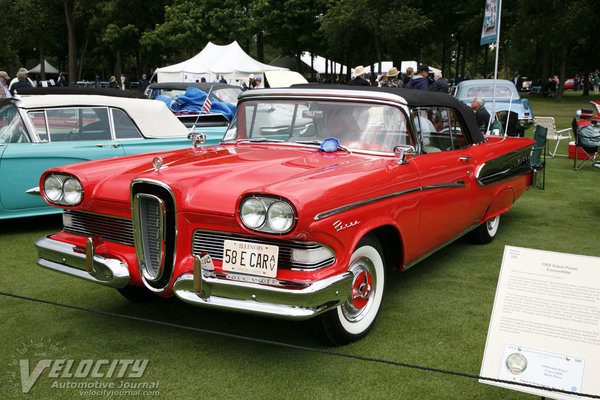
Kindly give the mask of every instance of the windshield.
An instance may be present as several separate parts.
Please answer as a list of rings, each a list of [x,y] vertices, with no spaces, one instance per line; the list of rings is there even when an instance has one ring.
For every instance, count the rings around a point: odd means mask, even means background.
[[[467,90],[466,97],[468,98],[481,97],[485,99],[492,98],[493,96],[493,86],[491,85],[489,86],[483,86],[469,87]],[[496,86],[496,99],[511,99],[511,97],[514,99],[519,99],[519,95],[516,91],[516,89],[505,86]],[[462,94],[458,97],[463,97]]]
[[[413,145],[412,140],[408,134],[405,114],[398,108],[387,105],[356,102],[317,101],[297,100],[281,101],[260,99],[247,101],[238,106],[236,117],[232,122],[225,136],[225,141],[246,139],[251,140],[273,140],[291,143],[312,143],[319,144],[322,140],[332,137],[339,139],[340,145],[349,149],[392,152],[397,145]]]
[[[23,143],[30,142],[29,136],[28,136],[22,119],[16,107],[10,104],[0,107],[0,143]]]

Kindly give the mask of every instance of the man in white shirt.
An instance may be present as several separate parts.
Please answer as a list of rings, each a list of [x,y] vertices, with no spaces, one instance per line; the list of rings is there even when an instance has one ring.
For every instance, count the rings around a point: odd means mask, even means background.
[[[10,82],[9,86],[8,84],[8,89],[11,90],[12,85],[17,82],[18,82],[18,79],[16,75]],[[29,72],[27,69],[22,67],[23,68],[20,68],[18,72],[22,72],[26,74],[30,73]],[[27,79],[31,85],[31,87],[35,87],[36,86],[32,80],[28,77],[27,78]]]

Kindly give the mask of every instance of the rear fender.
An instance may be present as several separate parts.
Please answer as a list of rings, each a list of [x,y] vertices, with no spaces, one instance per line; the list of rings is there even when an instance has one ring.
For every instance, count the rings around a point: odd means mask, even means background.
[[[481,219],[481,224],[487,220],[503,213],[509,210],[512,206],[515,200],[515,193],[512,187],[506,187],[499,190],[495,195],[486,211],[483,215]]]

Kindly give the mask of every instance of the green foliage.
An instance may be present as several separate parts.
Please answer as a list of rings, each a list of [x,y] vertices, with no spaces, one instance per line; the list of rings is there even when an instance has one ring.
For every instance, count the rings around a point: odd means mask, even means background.
[[[493,51],[485,58],[485,47],[479,46],[484,0],[470,0],[451,2],[440,0],[283,0],[110,0],[0,0],[5,19],[12,22],[1,25],[0,64],[13,71],[24,64],[39,62],[41,49],[64,67],[68,57],[73,58],[73,68],[80,64],[88,78],[99,69],[112,73],[118,52],[124,70],[138,70],[175,63],[198,53],[209,41],[224,45],[236,39],[247,52],[256,51],[256,56],[269,52],[266,60],[281,56],[295,56],[306,50],[351,66],[388,61],[417,60],[442,68],[447,78],[457,75],[476,76],[492,73]],[[536,0],[503,0],[500,69],[510,76],[515,69],[531,79],[544,79],[551,74],[563,74],[567,77],[592,71],[600,66],[600,52],[593,51],[597,0],[551,0],[541,4]]]

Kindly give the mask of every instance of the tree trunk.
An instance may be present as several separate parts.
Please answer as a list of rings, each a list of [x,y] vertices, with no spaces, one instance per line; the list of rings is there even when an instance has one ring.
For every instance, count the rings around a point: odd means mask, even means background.
[[[257,34],[257,60],[264,63],[264,51],[263,34],[262,30],[259,30]]]
[[[45,69],[45,62],[44,45],[44,41],[40,39],[39,43],[38,43],[40,58],[40,72],[39,81],[44,81],[46,80]]]
[[[65,15],[65,19],[67,27],[68,39],[68,65],[69,73],[67,82],[67,86],[74,84],[76,76],[76,59],[75,20],[74,11],[76,3],[76,0],[64,0],[63,2]]]
[[[82,50],[78,68],[77,77],[76,81],[80,81],[82,78],[82,71],[84,59],[87,48],[87,47],[89,40],[89,36],[86,36],[86,38]]]
[[[507,46],[505,45],[503,46],[502,47],[502,61],[504,73],[504,79],[509,80],[508,66],[507,63]]]
[[[471,50],[472,50],[471,57],[471,62],[472,66],[471,71],[471,78],[473,79],[477,79],[478,77],[478,62],[479,50],[480,50],[478,45],[473,44]]]
[[[559,78],[559,82],[558,91],[556,96],[554,100],[556,102],[561,102],[564,90],[564,84],[566,76],[566,68],[568,56],[568,49],[566,44],[562,44],[560,48],[560,61]]]

